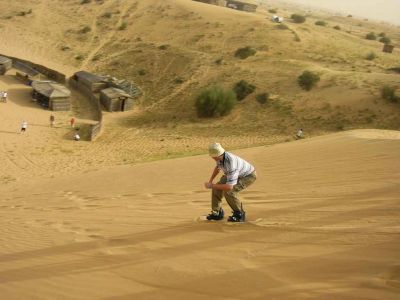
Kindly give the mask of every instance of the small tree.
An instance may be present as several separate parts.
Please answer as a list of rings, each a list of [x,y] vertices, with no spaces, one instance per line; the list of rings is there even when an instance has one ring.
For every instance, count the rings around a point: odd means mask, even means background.
[[[328,24],[324,21],[320,20],[318,21],[317,22],[316,20],[315,25],[320,26],[325,26]]]
[[[391,102],[397,102],[399,101],[399,97],[396,94],[396,90],[395,88],[391,86],[385,85],[382,89],[381,94],[383,99],[389,100]]]
[[[268,12],[274,14],[278,13],[277,12],[277,9],[269,9]]]
[[[199,117],[208,117],[223,116],[229,114],[236,104],[237,102],[235,93],[231,90],[225,91],[222,87],[218,86],[214,86],[204,90],[197,96],[195,104],[196,110]]]
[[[247,57],[255,55],[257,51],[254,49],[248,46],[246,47],[237,49],[235,53],[235,57],[238,57],[242,59],[246,59]]]
[[[256,97],[257,102],[261,104],[266,104],[268,102],[269,98],[269,93],[261,93],[263,94],[258,94]]]
[[[371,40],[376,40],[377,37],[376,36],[374,32],[369,32],[371,33],[366,34],[366,39]]]
[[[298,84],[304,89],[308,91],[312,89],[320,79],[319,75],[310,71],[304,71],[298,78]]]
[[[237,97],[237,100],[240,101],[246,98],[249,94],[253,93],[256,88],[254,85],[250,84],[244,80],[240,80],[242,81],[237,82],[235,86],[234,87],[234,91]]]
[[[379,41],[385,44],[390,44],[391,43],[391,39],[390,38],[385,36],[385,37],[380,38],[380,40]]]
[[[304,23],[306,21],[306,17],[298,14],[293,14],[292,13],[291,18],[295,23]]]
[[[338,25],[337,25],[333,27],[335,30],[341,30],[341,27]]]
[[[369,52],[366,57],[367,60],[373,60],[377,57],[375,53],[373,52]]]

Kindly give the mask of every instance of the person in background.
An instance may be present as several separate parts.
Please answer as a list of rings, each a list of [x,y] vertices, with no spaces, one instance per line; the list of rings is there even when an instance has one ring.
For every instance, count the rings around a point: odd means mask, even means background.
[[[75,126],[75,119],[73,116],[70,120],[70,124],[71,128],[74,128]]]
[[[208,220],[222,220],[224,217],[224,211],[222,208],[222,196],[224,196],[227,202],[234,212],[228,219],[229,222],[245,222],[245,212],[243,209],[242,204],[238,196],[239,192],[245,189],[252,184],[256,180],[257,176],[254,166],[243,159],[229,152],[226,152],[219,143],[214,143],[209,146],[209,154],[216,163],[216,165],[209,181],[205,183],[205,187],[212,190],[212,196],[211,205],[212,211],[207,217]],[[213,181],[221,170],[224,174],[220,179],[218,183],[214,184]]]
[[[50,116],[50,126],[53,127],[54,127],[55,123],[55,117],[52,113]]]
[[[300,139],[304,138],[304,134],[303,129],[299,129],[297,133],[296,134],[296,139]]]
[[[28,122],[24,120],[23,120],[21,124],[21,133],[27,132],[26,131],[28,126]]]

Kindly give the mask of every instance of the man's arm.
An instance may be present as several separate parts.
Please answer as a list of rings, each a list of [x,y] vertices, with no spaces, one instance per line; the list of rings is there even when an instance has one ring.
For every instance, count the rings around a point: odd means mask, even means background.
[[[209,181],[209,183],[212,183],[214,179],[218,174],[220,170],[218,166],[217,165],[214,169],[214,170],[211,177]]]

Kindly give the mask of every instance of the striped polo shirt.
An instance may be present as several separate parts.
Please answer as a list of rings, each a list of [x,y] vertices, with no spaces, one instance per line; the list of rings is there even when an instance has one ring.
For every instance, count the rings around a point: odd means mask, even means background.
[[[225,152],[224,155],[223,160],[217,161],[217,165],[224,173],[227,177],[227,181],[226,184],[233,185],[237,183],[238,179],[249,175],[254,172],[255,168],[249,163],[243,159],[229,152]]]

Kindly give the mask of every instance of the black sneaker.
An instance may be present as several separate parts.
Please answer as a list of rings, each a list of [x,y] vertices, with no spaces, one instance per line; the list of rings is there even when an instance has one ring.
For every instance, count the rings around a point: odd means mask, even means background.
[[[224,217],[224,210],[221,208],[219,212],[217,213],[214,211],[213,211],[208,215],[206,216],[207,220],[222,220]]]
[[[228,222],[245,222],[245,215],[246,215],[245,211],[241,210],[243,211],[233,211],[233,215],[228,218]]]

